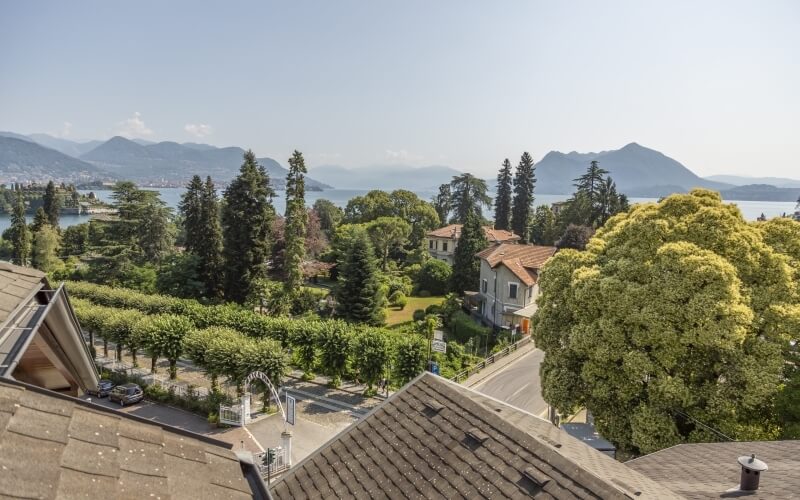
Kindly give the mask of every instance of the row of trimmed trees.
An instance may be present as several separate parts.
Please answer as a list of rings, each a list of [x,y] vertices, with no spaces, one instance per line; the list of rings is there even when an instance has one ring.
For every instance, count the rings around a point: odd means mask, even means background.
[[[139,351],[145,350],[151,358],[151,369],[155,370],[156,359],[165,357],[170,365],[170,377],[175,378],[178,358],[185,355],[208,372],[213,381],[221,374],[236,382],[255,369],[283,376],[288,360],[280,361],[284,348],[291,348],[298,366],[309,375],[318,368],[331,377],[335,386],[347,374],[356,376],[371,388],[380,378],[389,375],[398,383],[405,383],[424,370],[424,338],[420,336],[403,336],[389,330],[355,325],[338,320],[294,320],[266,317],[233,305],[205,306],[191,300],[146,294],[86,283],[68,283],[68,289],[80,321],[88,331],[116,344],[118,359],[123,348],[129,349],[135,362]],[[205,354],[217,335],[222,346],[214,344],[215,349],[228,349],[210,357]],[[257,354],[264,363],[259,364],[249,357]]]

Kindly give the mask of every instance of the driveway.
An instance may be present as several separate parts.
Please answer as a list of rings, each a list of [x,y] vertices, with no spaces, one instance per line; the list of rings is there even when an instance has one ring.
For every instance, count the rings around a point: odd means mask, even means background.
[[[546,417],[548,404],[542,399],[539,372],[539,368],[545,353],[539,349],[534,349],[518,358],[477,385],[472,388],[477,391],[539,416]]]

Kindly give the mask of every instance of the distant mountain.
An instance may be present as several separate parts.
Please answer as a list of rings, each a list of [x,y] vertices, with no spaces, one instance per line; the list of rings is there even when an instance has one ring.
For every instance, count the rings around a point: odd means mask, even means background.
[[[98,140],[80,142],[54,137],[47,134],[37,133],[28,135],[28,137],[40,145],[53,149],[70,156],[77,157],[93,149],[103,142]]]
[[[414,167],[403,165],[379,165],[364,167],[347,168],[335,164],[310,168],[309,175],[320,181],[335,186],[341,189],[377,189],[386,190],[403,189],[419,191],[435,191],[441,184],[450,182],[453,176],[463,173],[447,166]]]
[[[552,151],[536,164],[537,192],[547,194],[568,194],[574,191],[573,180],[584,173],[591,160],[597,160],[601,168],[607,170],[616,183],[619,190],[631,197],[656,197],[678,192],[685,192],[695,187],[702,187],[720,190],[733,187],[729,184],[704,179],[696,175],[679,162],[659,152],[642,146],[636,143],[631,143],[620,149],[595,153],[564,153]]]
[[[749,184],[751,185],[738,186],[727,189],[720,192],[721,196],[726,200],[759,201],[796,202],[800,197],[800,188],[778,187],[772,185],[762,184]]]
[[[76,180],[90,178],[105,177],[98,168],[88,163],[40,145],[29,139],[19,139],[0,135],[0,177],[4,181],[44,181],[52,179],[63,180]]]
[[[139,182],[158,182],[183,183],[196,174],[202,177],[209,175],[217,182],[227,182],[237,175],[245,151],[238,147],[217,148],[209,145],[193,144],[180,144],[169,141],[144,145],[122,137],[116,136],[81,156],[82,160],[89,162],[119,178],[130,179]],[[270,176],[272,185],[277,189],[283,189],[287,170],[276,161],[270,158],[260,158],[259,162],[265,167]],[[325,189],[331,186],[307,177],[306,183],[307,189]]]
[[[35,142],[30,138],[24,135],[19,134],[11,132],[4,131],[0,131],[0,137],[14,138],[15,139],[22,140],[28,142]]]
[[[800,188],[800,180],[778,177],[752,177],[729,175],[712,175],[704,178],[714,181],[727,183],[735,186],[758,185],[756,184],[769,185],[781,188]]]

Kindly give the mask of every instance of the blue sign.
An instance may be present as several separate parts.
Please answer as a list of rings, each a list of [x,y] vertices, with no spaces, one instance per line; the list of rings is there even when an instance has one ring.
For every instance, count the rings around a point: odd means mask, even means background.
[[[434,361],[430,361],[429,364],[428,371],[436,375],[440,375],[440,368],[438,363]]]

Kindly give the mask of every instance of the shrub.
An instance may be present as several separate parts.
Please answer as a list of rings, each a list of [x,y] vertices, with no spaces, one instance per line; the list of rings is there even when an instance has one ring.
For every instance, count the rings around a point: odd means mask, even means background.
[[[478,324],[467,314],[459,310],[452,315],[449,325],[449,330],[451,337],[461,343],[465,343],[472,338],[485,336],[490,333],[490,329]]]
[[[397,307],[402,310],[407,303],[407,299],[405,295],[401,291],[397,290],[397,291],[393,292],[389,298],[389,302],[392,307]]]
[[[418,309],[413,312],[412,318],[414,322],[419,321],[425,320],[424,319],[426,315],[426,311],[422,309]]]
[[[441,305],[437,304],[430,304],[425,310],[425,314],[428,315],[437,315],[441,314],[442,310],[442,309]]]
[[[445,262],[434,259],[429,259],[421,268],[417,274],[415,282],[416,288],[421,297],[422,291],[426,291],[433,295],[442,295],[448,292],[450,278],[452,273],[452,267]]]

